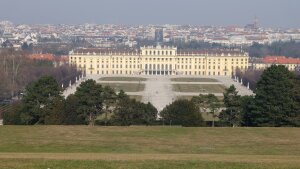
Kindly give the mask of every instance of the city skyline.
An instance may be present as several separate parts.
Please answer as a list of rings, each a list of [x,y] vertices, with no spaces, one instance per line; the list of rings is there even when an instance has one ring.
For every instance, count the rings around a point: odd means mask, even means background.
[[[300,11],[296,9],[300,5],[300,1],[294,0],[285,1],[281,0],[255,0],[242,2],[238,0],[229,0],[225,1],[211,0],[189,0],[185,1],[181,0],[167,0],[163,1],[155,0],[149,1],[127,0],[120,1],[114,0],[103,0],[99,2],[95,0],[79,1],[63,0],[59,1],[57,0],[42,2],[35,0],[22,1],[20,0],[14,0],[10,1],[3,1],[0,9],[4,15],[0,16],[0,20],[9,20],[15,23],[20,24],[78,24],[85,23],[108,24],[142,25],[153,24],[161,25],[164,24],[177,24],[182,25],[186,24],[197,25],[203,25],[226,26],[231,25],[242,26],[252,22],[256,16],[262,27],[270,27],[295,28],[300,27],[300,23],[295,20],[300,15]]]

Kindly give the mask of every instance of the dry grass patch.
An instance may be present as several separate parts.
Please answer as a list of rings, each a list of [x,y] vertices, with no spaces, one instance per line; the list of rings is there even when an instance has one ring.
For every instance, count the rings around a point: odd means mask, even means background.
[[[300,166],[300,128],[194,128],[172,127],[118,127],[64,126],[2,126],[0,129],[0,169],[31,169],[62,168],[66,169],[83,168],[95,169],[102,165],[106,168],[183,168],[189,169],[192,168],[218,168],[222,169],[241,168],[273,168],[296,168]]]
[[[54,153],[131,153],[143,154],[146,153],[193,154],[218,154],[261,155],[300,155],[300,129],[296,128],[193,128],[171,127],[100,127],[78,126],[7,126],[2,126],[0,129],[0,152],[41,153],[41,152]]]
[[[171,81],[176,82],[219,82],[218,80],[210,78],[171,78]]]
[[[137,92],[144,91],[145,87],[145,84],[139,83],[99,83],[104,86],[109,86],[113,88],[117,91],[124,90],[122,91],[129,92]]]
[[[190,96],[180,95],[182,96],[177,96],[176,99],[181,100],[179,99],[184,100],[190,100],[195,96]],[[223,96],[215,96],[221,101],[225,98]],[[197,96],[199,95],[194,95]]]
[[[216,84],[173,84],[173,91],[180,92],[184,92],[207,93],[222,93],[224,92],[226,87],[222,85]]]
[[[137,95],[129,95],[129,98],[134,99],[137,101],[142,101],[143,96]]]
[[[146,78],[134,77],[103,77],[98,80],[103,81],[137,81],[137,82],[141,81],[145,81],[147,80]]]

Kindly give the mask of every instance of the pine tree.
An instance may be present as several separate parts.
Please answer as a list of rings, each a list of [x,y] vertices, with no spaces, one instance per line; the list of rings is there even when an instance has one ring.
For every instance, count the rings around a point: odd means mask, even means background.
[[[284,66],[280,65],[279,66],[273,65],[271,67],[265,70],[260,80],[257,85],[256,95],[254,101],[252,105],[252,110],[250,116],[251,121],[254,126],[283,126],[296,125],[294,120],[297,116],[298,103],[295,99],[295,85],[292,80],[295,79],[295,75],[291,72]]]

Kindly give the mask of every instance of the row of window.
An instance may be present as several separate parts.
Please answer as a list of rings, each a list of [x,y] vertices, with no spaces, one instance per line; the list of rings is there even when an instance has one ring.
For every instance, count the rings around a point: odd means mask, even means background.
[[[199,58],[191,59],[193,58],[176,58],[176,60],[179,64],[180,60],[183,64],[184,60],[187,64],[188,60],[191,64],[193,62],[197,62],[201,63],[201,61],[205,62],[206,60],[205,58],[201,59],[202,58],[197,59]],[[145,61],[163,61],[171,61],[171,63],[173,59],[171,58],[145,58]],[[232,63],[235,61],[238,63],[239,61],[243,63],[245,61],[246,64],[248,61],[248,59],[240,59],[236,58],[238,59],[231,59]],[[136,61],[136,60],[138,61],[141,59],[139,58],[133,58],[133,60],[130,56],[129,60],[127,57],[125,60],[127,64],[128,59],[130,62],[131,60]],[[107,63],[108,61],[109,63],[109,58],[104,58],[102,59],[97,59],[97,63],[101,62],[99,61],[101,60],[102,64],[103,63],[105,59]],[[214,62],[217,60],[213,59],[208,59],[208,61],[210,64],[212,60]],[[118,58],[114,59],[115,58],[110,59],[114,62],[116,59],[117,63],[119,61]],[[79,62],[81,62],[81,57],[77,57],[79,58]],[[222,59],[217,59],[218,62],[222,61],[220,60]],[[225,63],[226,62],[230,59],[225,59]],[[84,59],[83,62],[86,62],[86,59]],[[71,57],[71,62],[73,59],[73,57]],[[120,62],[122,62],[122,60],[120,57]],[[76,60],[76,57],[74,57],[74,60]],[[90,61],[91,63],[93,59],[91,59]]]
[[[145,69],[164,69],[172,69],[172,65],[165,64],[159,65],[161,64],[145,64]],[[192,69],[192,65],[176,65],[176,68],[179,69]],[[140,66],[141,65],[125,65],[124,69],[125,68],[134,68],[132,69],[138,68],[139,70]],[[196,65],[195,64],[194,69],[206,69],[205,65]],[[210,64],[207,68],[209,69],[207,70],[215,69],[217,69],[216,68],[220,70],[221,68],[221,66],[210,66]],[[98,65],[97,66],[98,70],[100,68],[104,69],[105,68],[109,69],[109,65],[108,64],[106,65],[101,65],[101,68],[100,65]],[[123,66],[121,65],[112,65],[112,68],[121,68],[122,70]],[[86,67],[85,63],[83,66],[79,65],[80,68],[86,68]],[[247,68],[247,66],[240,66],[241,69]],[[92,63],[89,68],[93,68],[93,67]],[[225,70],[227,70],[227,66],[225,66]],[[234,69],[234,66],[231,66],[232,69]],[[238,68],[238,66],[235,67]]]
[[[118,70],[114,71],[114,69],[111,73],[108,71],[101,71],[97,70],[97,74],[127,74],[125,75],[130,74],[132,74],[132,71],[129,71],[125,70],[127,71]],[[90,74],[93,74],[93,71],[90,71]]]
[[[111,71],[111,73],[108,71],[99,71],[98,69],[97,74],[131,74],[134,72],[130,71],[123,71],[121,70]],[[148,71],[146,72],[145,73],[145,74],[154,75],[169,75],[173,73],[170,71]],[[181,72],[181,74],[186,75],[206,75],[206,72],[204,71],[193,71],[195,72],[189,71],[183,71],[185,72]],[[216,75],[220,76],[221,74],[221,72],[207,72],[207,75]],[[90,71],[90,74],[93,74],[93,71]],[[227,75],[227,72],[224,72],[224,75]],[[193,73],[195,74],[192,74]]]
[[[173,55],[173,52],[171,51],[153,51],[149,50],[151,51],[145,51],[145,54],[148,55]]]

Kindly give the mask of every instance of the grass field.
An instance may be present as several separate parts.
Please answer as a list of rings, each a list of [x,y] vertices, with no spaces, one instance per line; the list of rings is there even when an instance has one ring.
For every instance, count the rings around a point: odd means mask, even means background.
[[[54,169],[58,168],[71,169],[122,168],[161,168],[165,169],[182,168],[228,169],[235,168],[235,169],[246,168],[250,169],[255,168],[280,169],[299,168],[300,164],[300,128],[193,128],[171,127],[101,127],[79,126],[2,126],[0,129],[0,169]]]
[[[134,77],[103,77],[98,80],[103,81],[138,81],[136,82],[140,81],[144,81],[148,80],[146,78]]]
[[[187,92],[204,93],[223,93],[225,90],[225,86],[217,84],[173,84],[173,91],[180,92]]]
[[[139,92],[144,90],[145,88],[145,84],[139,83],[99,83],[104,86],[109,86],[113,88],[117,91],[124,90],[122,91],[129,92]]]
[[[171,78],[171,81],[176,82],[218,82],[218,80],[210,78]]]

